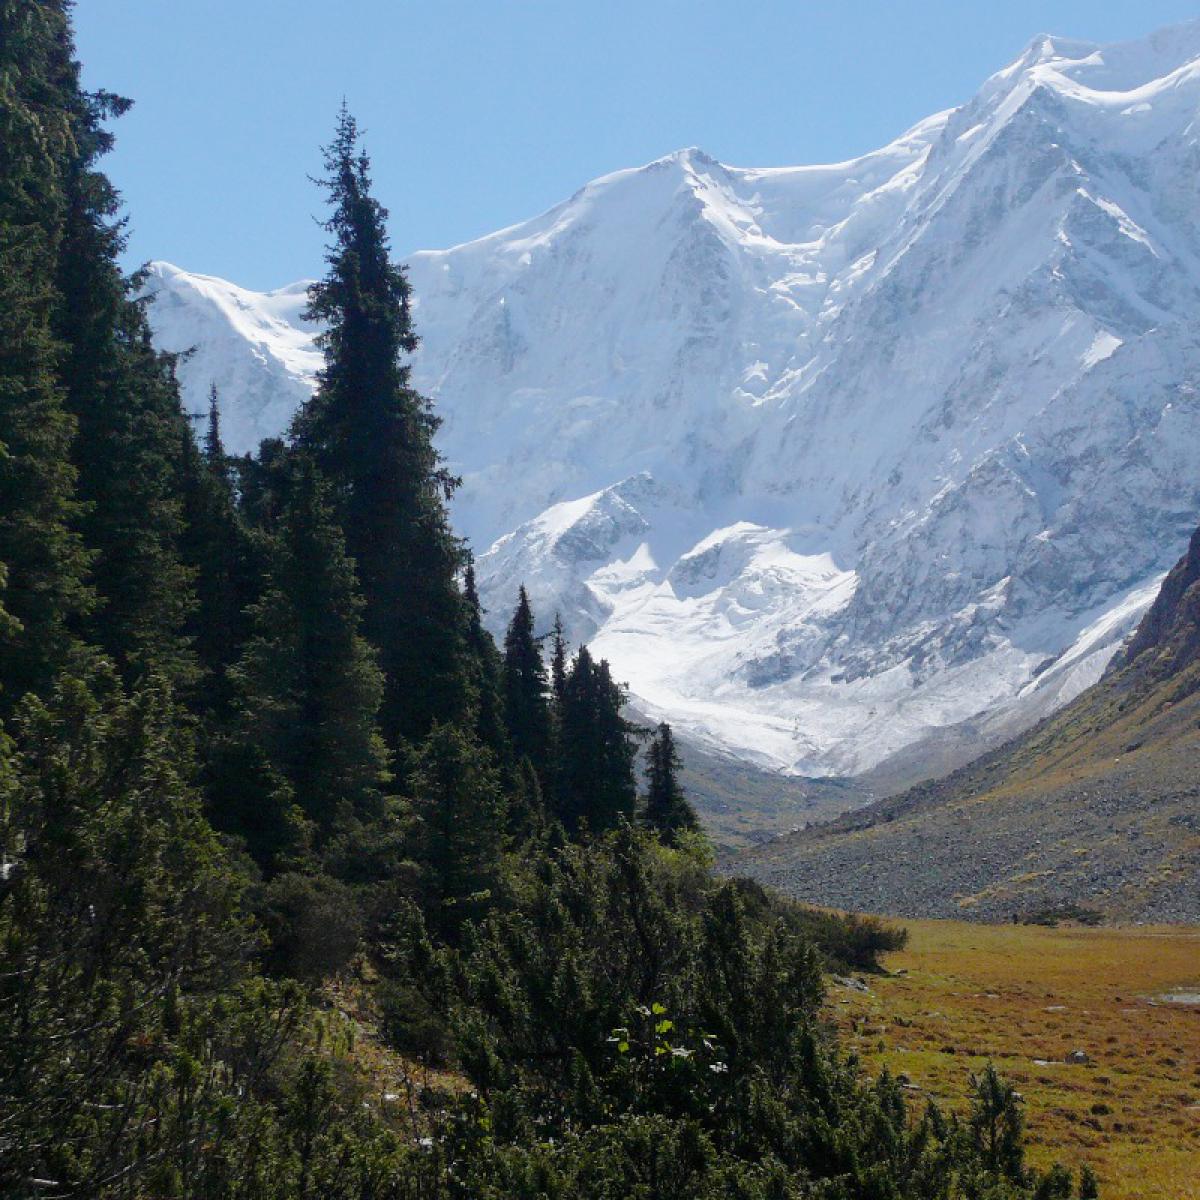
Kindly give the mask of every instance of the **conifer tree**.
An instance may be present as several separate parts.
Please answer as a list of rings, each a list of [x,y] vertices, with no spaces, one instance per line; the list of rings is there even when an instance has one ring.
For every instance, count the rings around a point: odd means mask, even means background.
[[[186,628],[200,663],[208,675],[203,708],[212,715],[224,717],[231,697],[228,674],[250,632],[246,609],[256,599],[260,569],[255,545],[237,510],[229,467],[220,440],[215,387],[210,398],[212,407],[203,452],[189,435],[182,449],[181,485],[184,523],[180,549],[183,560],[194,574],[197,601]]]
[[[449,530],[445,503],[457,483],[444,468],[431,440],[439,424],[429,401],[410,385],[410,366],[402,360],[418,346],[410,314],[410,287],[403,268],[391,262],[385,210],[372,195],[368,157],[360,150],[357,123],[343,107],[334,140],[325,152],[326,177],[322,182],[332,211],[325,226],[331,236],[326,277],[311,288],[306,317],[325,323],[320,342],[326,358],[316,394],[297,419],[295,433],[299,445],[311,451],[330,487],[356,566],[365,603],[364,634],[377,651],[386,682],[380,722],[388,739],[420,740],[434,723],[463,719],[472,701],[465,615],[457,581],[462,549]]]
[[[622,689],[613,681],[607,661],[594,662],[586,646],[581,647],[567,676],[561,718],[561,777],[556,802],[559,817],[570,832],[578,832],[584,825],[593,833],[613,828],[623,818],[632,819],[636,808],[634,728],[620,713],[625,700]]]
[[[408,787],[419,818],[419,858],[427,874],[426,903],[427,919],[434,930],[453,941],[465,920],[476,919],[487,909],[499,876],[505,812],[497,770],[485,760],[470,736],[452,726],[435,726],[416,756]]]
[[[1020,1108],[1020,1097],[1013,1087],[999,1076],[990,1062],[980,1075],[971,1079],[974,1094],[968,1127],[986,1166],[999,1176],[1018,1184],[1026,1180],[1022,1134],[1024,1118]]]
[[[220,415],[219,394],[215,383],[210,385],[208,419],[204,442],[204,458],[210,474],[220,482],[228,487],[231,480],[231,471],[220,430]]]
[[[4,601],[10,619],[0,625],[0,651],[5,667],[0,716],[30,690],[43,690],[77,643],[72,631],[93,600],[85,581],[89,560],[75,527],[83,512],[75,499],[76,475],[71,456],[76,424],[66,410],[55,372],[60,351],[52,332],[54,296],[52,285],[65,215],[61,168],[72,134],[66,113],[56,107],[56,49],[67,34],[62,10],[40,5],[8,4],[0,6],[0,562],[8,566]]]
[[[698,831],[699,822],[695,812],[685,795],[679,780],[681,765],[670,725],[664,722],[659,724],[647,752],[647,792],[642,814],[643,821],[658,833],[665,842],[673,845],[681,833]]]
[[[593,802],[593,826],[599,828],[612,828],[622,819],[632,819],[636,806],[637,792],[634,774],[637,727],[623,717],[622,712],[627,700],[625,688],[613,679],[609,663],[602,658],[595,667],[596,717],[596,741],[601,767],[599,774],[600,787]]]
[[[504,714],[503,687],[503,661],[492,637],[483,624],[483,611],[478,594],[473,557],[468,556],[464,574],[463,596],[467,617],[467,641],[473,664],[476,701],[474,729],[479,743],[491,751],[496,762],[503,767],[511,761],[511,754]]]
[[[562,807],[561,803],[564,784],[564,741],[563,718],[568,667],[566,638],[560,614],[556,612],[551,638],[550,691],[550,742],[549,761],[544,782],[544,792],[547,811],[558,813]]]
[[[523,758],[517,766],[511,786],[507,790],[506,816],[509,838],[517,845],[523,845],[545,828],[549,808],[538,775],[528,758]]]
[[[277,525],[290,467],[290,450],[281,438],[268,438],[261,441],[256,455],[246,454],[230,460],[231,475],[240,513],[248,528],[258,531],[269,531]]]
[[[172,358],[154,350],[143,303],[132,297],[142,279],[125,280],[117,262],[126,244],[118,193],[96,164],[114,143],[103,122],[127,111],[130,102],[107,92],[83,93],[65,31],[56,51],[57,104],[69,117],[71,137],[61,167],[66,216],[57,259],[56,333],[65,346],[59,369],[68,408],[78,423],[75,457],[79,496],[88,506],[80,523],[85,543],[97,553],[92,576],[100,599],[85,627],[88,638],[110,654],[129,678],[153,672],[185,686],[195,678],[195,663],[185,629],[194,601],[191,573],[180,558],[183,518],[180,490],[181,449],[190,433],[180,402]]]
[[[556,612],[554,625],[552,631],[551,684],[552,697],[556,707],[561,707],[565,696],[567,672],[567,646],[561,614]]]
[[[312,827],[319,846],[335,832],[380,815],[387,760],[376,722],[383,687],[374,655],[359,633],[362,604],[339,526],[334,522],[323,484],[310,460],[300,459],[271,552],[263,597],[251,607],[252,634],[232,675],[237,692],[237,731],[213,795],[218,823],[248,837],[257,856],[269,866],[273,857],[295,848],[295,829],[288,801],[292,801]],[[265,828],[258,828],[263,803],[273,816]],[[256,763],[248,778],[234,768]]]
[[[526,589],[520,586],[517,606],[506,633],[504,651],[504,680],[506,725],[516,761],[527,757],[545,786],[549,766],[551,734],[546,672],[538,641],[534,634],[534,618]]]

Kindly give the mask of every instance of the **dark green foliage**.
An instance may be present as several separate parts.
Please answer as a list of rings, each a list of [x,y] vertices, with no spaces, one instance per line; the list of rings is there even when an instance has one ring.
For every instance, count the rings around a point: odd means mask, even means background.
[[[623,718],[624,691],[613,681],[607,662],[595,663],[585,646],[579,650],[566,680],[559,718],[559,766],[556,797],[559,817],[571,832],[585,828],[598,833],[615,827],[622,818],[632,819],[636,804],[634,727]]]
[[[534,618],[525,588],[519,590],[518,603],[506,633],[504,645],[504,689],[507,730],[515,759],[529,759],[544,786],[548,774],[551,742],[551,721],[547,690],[547,678],[539,643],[534,633]]]
[[[189,436],[182,448],[181,481],[184,523],[180,546],[182,559],[193,573],[197,601],[186,628],[200,664],[206,673],[205,707],[221,718],[227,717],[232,694],[229,669],[234,664],[250,632],[247,608],[257,597],[261,584],[262,554],[238,512],[228,462],[220,441],[216,389],[211,396],[212,405],[203,453]]]
[[[565,697],[567,673],[567,643],[560,613],[556,613],[551,636],[552,644],[550,682],[553,701],[556,706],[561,706]]]
[[[828,1044],[817,1019],[822,990],[818,957],[790,919],[791,905],[747,895],[736,884],[715,882],[700,862],[626,826],[605,838],[541,849],[513,879],[514,907],[494,912],[470,935],[461,957],[462,999],[456,1019],[462,1063],[479,1091],[494,1149],[487,1155],[464,1144],[455,1169],[466,1173],[477,1196],[669,1196],[971,1198],[1029,1197],[1057,1184],[1012,1171],[1006,1147],[993,1162],[986,1136],[988,1101],[981,1099],[969,1126],[945,1121],[935,1109],[912,1124],[899,1086],[886,1074],[870,1086]]]
[[[471,1196],[480,1200],[511,1200],[515,1198],[569,1200],[791,1200],[813,1195],[776,1163],[746,1163],[720,1155],[697,1124],[658,1117],[624,1116],[600,1126],[575,1133],[551,1143],[507,1145],[466,1165]],[[821,1195],[837,1196],[845,1193],[825,1192]]]
[[[619,1066],[610,1037],[614,1029],[631,1018],[633,1006],[659,999],[679,1009],[693,982],[679,967],[688,959],[698,917],[685,911],[684,895],[703,891],[702,870],[671,872],[662,868],[628,827],[611,842],[539,847],[525,876],[513,882],[521,903],[515,915],[498,912],[473,933],[464,959],[465,991],[473,1012],[464,1029],[464,1064],[485,1095],[531,1090],[541,1097],[533,1112],[574,1104],[586,1109],[593,1099],[590,1080]],[[565,1110],[554,1120],[570,1121],[573,1112]]]
[[[382,816],[387,759],[375,722],[383,687],[373,653],[358,632],[361,608],[352,564],[346,555],[340,528],[334,523],[323,484],[309,459],[297,460],[271,549],[264,593],[249,611],[252,632],[239,661],[230,673],[235,693],[234,729],[217,760],[212,791],[213,811],[220,826],[245,837],[253,855],[265,867],[277,866],[297,846],[294,805],[322,847],[334,832]]]
[[[22,628],[19,622],[6,611],[3,606],[3,596],[7,584],[8,574],[7,567],[0,562],[0,637],[7,638],[14,638],[20,633]]]
[[[30,1177],[72,1181],[63,1194],[99,1195],[101,1181],[141,1154],[139,1143],[149,1129],[148,1092],[170,1084],[171,1041],[181,995],[198,1004],[235,985],[252,943],[236,915],[237,891],[186,781],[187,753],[168,691],[155,684],[128,701],[110,673],[99,672],[89,681],[65,679],[47,703],[27,701],[18,720],[19,746],[3,795],[3,844],[15,850],[15,864],[0,896],[0,942],[4,947],[4,970],[0,977],[0,1127],[7,1151],[0,1158],[0,1193],[21,1196]]]
[[[185,629],[195,603],[190,572],[182,562],[180,546],[184,530],[181,478],[182,450],[191,433],[180,405],[172,358],[154,351],[143,304],[131,297],[140,280],[126,281],[116,264],[125,244],[117,192],[96,164],[113,143],[102,122],[127,110],[128,102],[106,93],[82,94],[64,44],[59,65],[62,102],[70,122],[71,146],[61,166],[66,215],[58,257],[56,331],[66,350],[60,361],[60,380],[79,429],[75,444],[79,495],[87,504],[81,524],[85,542],[96,551],[93,578],[100,600],[84,627],[89,638],[113,657],[129,680],[152,670],[183,686],[195,681],[196,664]]]
[[[0,653],[5,664],[0,713],[8,711],[28,690],[43,689],[77,644],[71,630],[92,602],[85,580],[89,558],[74,527],[83,513],[74,496],[76,473],[71,457],[76,423],[65,410],[56,371],[60,349],[51,331],[55,299],[52,283],[66,214],[60,167],[71,141],[67,115],[54,107],[57,63],[54,50],[63,35],[62,13],[41,5],[0,3],[0,562],[8,568],[3,601],[10,619],[0,624]]]
[[[256,940],[238,908],[239,881],[221,852],[188,782],[188,741],[168,690],[156,683],[127,699],[111,670],[98,669],[86,680],[65,678],[46,702],[27,700],[18,720],[18,750],[0,746],[0,838],[6,869],[0,883],[0,1140],[0,1194],[18,1200],[49,1194],[91,1200],[252,1197],[276,1200],[410,1196],[425,1172],[380,1125],[364,1117],[360,1100],[334,1081],[328,1061],[313,1058],[306,1049],[311,1022],[293,990],[265,985],[252,970]],[[328,894],[331,884],[322,880],[313,890]]]
[[[463,595],[467,620],[467,641],[474,673],[473,684],[476,697],[475,732],[479,744],[490,751],[497,763],[508,765],[513,755],[505,720],[503,692],[504,688],[504,664],[495,642],[483,625],[483,612],[478,595],[473,558],[469,557],[465,568]]]
[[[325,874],[305,874],[286,872],[277,876],[266,885],[257,907],[270,939],[269,964],[275,972],[316,985],[344,969],[357,949],[363,934],[363,918],[352,891],[346,884]]]
[[[1057,1163],[1038,1184],[1034,1192],[1034,1200],[1072,1200],[1074,1193],[1072,1172]]]
[[[257,456],[247,454],[233,459],[230,464],[240,504],[240,512],[247,525],[252,529],[265,530],[273,528],[278,519],[282,499],[286,494],[290,468],[289,448],[280,438],[268,438],[261,441]]]
[[[537,772],[527,757],[518,764],[509,789],[509,798],[507,804],[507,825],[510,838],[519,845],[543,830],[548,819],[547,803]]]
[[[1103,923],[1105,915],[1097,910],[1073,903],[1042,906],[1022,914],[1014,914],[1013,920],[1023,924],[1055,927],[1065,922],[1094,927]]]
[[[497,771],[471,738],[455,726],[435,726],[415,756],[408,786],[419,821],[417,833],[418,859],[426,870],[424,906],[431,929],[453,942],[464,922],[482,916],[493,900],[498,878],[506,812]]]
[[[646,770],[647,788],[642,814],[643,821],[658,833],[669,844],[674,844],[682,834],[699,832],[700,824],[695,812],[684,794],[679,778],[681,766],[670,725],[666,723],[659,723],[647,752]]]
[[[1024,1118],[1018,1097],[1011,1085],[1000,1078],[990,1063],[981,1075],[974,1079],[975,1101],[969,1125],[974,1142],[986,1167],[993,1173],[1016,1183],[1025,1180],[1023,1137]]]
[[[228,488],[232,497],[232,473],[230,460],[226,453],[220,430],[220,409],[218,388],[214,384],[210,386],[208,419],[203,445],[204,459],[210,473],[218,482]]]
[[[659,850],[652,841],[627,825],[604,840],[563,847],[532,864],[527,880],[516,882],[519,911],[489,918],[471,940],[464,967],[471,1014],[464,1024],[463,1061],[485,1097],[492,1101],[497,1121],[515,1121],[508,1132],[514,1139],[586,1125],[614,1112],[658,1113],[720,1125],[748,1083],[786,1060],[786,1048],[794,1037],[804,1043],[821,996],[820,967],[808,944],[792,936],[776,911],[748,916],[732,885],[715,885],[700,862]]]
[[[878,971],[882,954],[902,949],[907,943],[907,931],[901,927],[888,924],[876,917],[838,913],[796,905],[789,910],[789,921],[796,932],[813,942],[831,967],[843,970]],[[768,895],[759,885],[748,880],[739,880],[744,895],[756,894],[758,903],[769,903]]]
[[[248,712],[235,714],[231,722],[231,731],[215,735],[209,748],[203,781],[210,819],[217,831],[234,838],[258,870],[270,872],[305,866],[312,857],[314,828],[296,802],[291,785],[269,757],[269,748],[257,745],[253,735],[259,726]]]
[[[544,778],[543,801],[547,813],[561,814],[564,810],[565,772],[566,763],[563,744],[563,717],[568,669],[568,646],[560,613],[556,613],[551,633],[551,649],[549,678],[550,690],[550,762]]]
[[[418,1057],[423,1062],[444,1065],[452,1061],[455,1037],[449,1013],[453,992],[450,970],[452,955],[433,941],[419,904],[409,900],[403,900],[397,904],[380,931],[379,943],[385,976],[378,990],[382,1031],[390,1044]]]
[[[360,148],[355,120],[343,109],[333,143],[326,149],[324,186],[330,203],[328,274],[311,289],[307,316],[326,325],[320,340],[326,358],[316,395],[296,420],[298,444],[310,451],[332,486],[334,505],[355,562],[365,603],[364,634],[378,652],[386,684],[380,721],[390,744],[398,738],[419,741],[436,721],[453,722],[465,717],[473,705],[464,606],[456,582],[462,556],[460,545],[450,532],[444,504],[455,482],[442,467],[431,438],[439,425],[428,400],[410,387],[410,367],[401,360],[418,345],[410,314],[410,288],[402,267],[391,263],[385,211],[372,196],[368,160]]]

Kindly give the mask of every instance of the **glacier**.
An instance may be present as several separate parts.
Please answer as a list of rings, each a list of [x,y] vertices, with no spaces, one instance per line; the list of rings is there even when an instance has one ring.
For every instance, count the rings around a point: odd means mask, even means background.
[[[438,445],[463,484],[453,503],[454,524],[475,549],[482,597],[499,631],[523,582],[545,625],[560,611],[573,641],[588,641],[629,684],[638,709],[713,749],[786,774],[841,776],[934,759],[955,739],[960,758],[1036,720],[1096,680],[1196,526],[1200,485],[1200,21],[1122,45],[1097,45],[1042,35],[963,106],[929,117],[880,150],[841,164],[775,168],[730,167],[693,148],[595,180],[546,213],[468,244],[408,256],[420,343],[413,376],[444,417]],[[199,411],[216,383],[230,447],[243,452],[283,430],[320,368],[301,283],[264,294],[155,262],[147,283],[157,344],[190,353],[179,365],[187,405]]]

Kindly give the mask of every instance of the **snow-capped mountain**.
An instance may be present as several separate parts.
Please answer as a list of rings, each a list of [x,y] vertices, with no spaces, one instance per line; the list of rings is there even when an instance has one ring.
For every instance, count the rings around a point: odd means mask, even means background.
[[[547,625],[555,610],[629,681],[640,706],[713,745],[777,769],[804,774],[858,773],[968,720],[984,740],[1064,703],[1097,677],[1195,527],[1200,499],[1200,21],[1133,43],[1105,47],[1042,36],[963,107],[932,116],[883,149],[844,164],[756,170],[722,165],[694,148],[596,180],[544,215],[466,245],[410,256],[420,335],[415,377],[445,418],[440,447],[464,482],[453,516],[477,549],[484,602],[501,625],[522,581]],[[261,295],[158,263],[152,319],[164,348],[199,347],[181,369],[190,404],[199,410],[211,381],[221,389],[230,437],[239,450],[283,428],[319,362],[302,319],[303,285]]]

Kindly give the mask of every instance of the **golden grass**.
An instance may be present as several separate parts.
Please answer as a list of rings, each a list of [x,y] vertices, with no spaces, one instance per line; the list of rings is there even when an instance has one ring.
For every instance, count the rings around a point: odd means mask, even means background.
[[[1156,997],[1177,988],[1200,992],[1200,928],[1049,929],[1024,926],[989,926],[946,921],[909,921],[910,945],[887,958],[888,977],[868,978],[869,994],[831,984],[827,1008],[870,1072],[884,1065],[909,1077],[913,1099],[929,1095],[948,1108],[964,1107],[971,1075],[991,1060],[1025,1097],[1031,1163],[1044,1167],[1057,1160],[1074,1168],[1089,1162],[1100,1178],[1104,1200],[1200,1200],[1200,1007],[1154,1002]],[[1066,1064],[1065,1057],[1078,1048],[1090,1057],[1085,1065]]]

